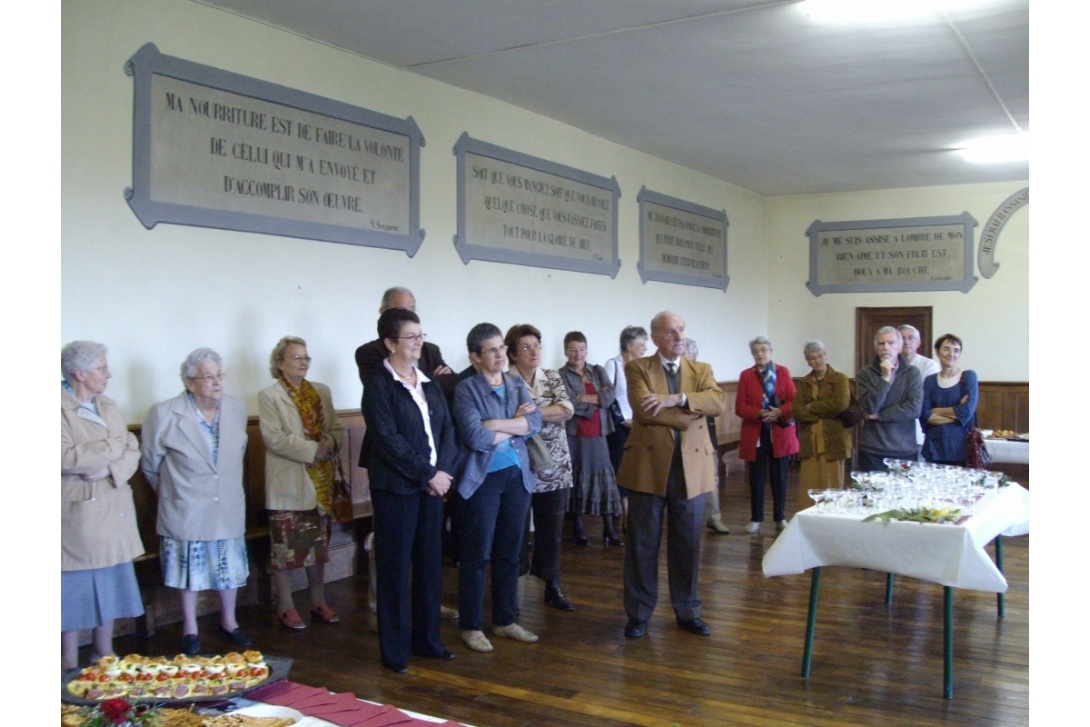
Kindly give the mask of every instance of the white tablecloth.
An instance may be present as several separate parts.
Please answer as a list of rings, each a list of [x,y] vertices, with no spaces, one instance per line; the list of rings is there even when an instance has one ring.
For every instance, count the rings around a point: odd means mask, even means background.
[[[865,568],[908,576],[948,586],[1001,593],[1007,590],[1007,582],[984,548],[998,535],[1023,535],[1029,532],[1029,492],[1019,485],[1013,484],[985,496],[978,504],[977,512],[960,525],[892,521],[885,523],[879,521],[863,522],[866,514],[817,513],[814,507],[798,513],[764,556],[763,570],[766,577],[795,574],[820,566],[844,566]]]
[[[994,463],[1008,463],[1029,464],[1029,442],[1013,441],[998,439],[984,439],[985,448]]]

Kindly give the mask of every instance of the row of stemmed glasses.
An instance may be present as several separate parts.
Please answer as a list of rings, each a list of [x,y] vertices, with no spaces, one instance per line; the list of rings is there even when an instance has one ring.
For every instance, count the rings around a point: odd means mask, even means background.
[[[880,512],[890,509],[913,509],[923,507],[946,509],[959,509],[965,515],[972,514],[981,500],[998,487],[1001,475],[984,470],[977,470],[952,466],[892,459],[886,459],[887,472],[851,472],[853,488],[846,490],[813,488],[806,492],[814,502],[814,512],[829,513],[853,513]]]

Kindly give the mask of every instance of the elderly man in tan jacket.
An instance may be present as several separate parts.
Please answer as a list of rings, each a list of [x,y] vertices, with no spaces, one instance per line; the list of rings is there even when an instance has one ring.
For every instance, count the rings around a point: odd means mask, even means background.
[[[726,402],[709,365],[686,359],[685,319],[666,310],[651,320],[651,338],[658,348],[654,355],[630,361],[625,367],[629,400],[635,417],[617,479],[629,492],[628,542],[624,561],[624,602],[628,621],[624,634],[632,639],[642,637],[658,599],[658,559],[664,514],[667,521],[667,563],[671,601],[679,627],[698,635],[708,635],[711,629],[701,618],[701,602],[697,595],[704,500],[715,484],[715,452],[707,428],[707,417],[722,414]]]

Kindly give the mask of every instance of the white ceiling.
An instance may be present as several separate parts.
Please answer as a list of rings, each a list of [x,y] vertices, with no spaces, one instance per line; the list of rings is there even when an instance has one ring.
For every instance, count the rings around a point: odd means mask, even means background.
[[[824,24],[813,20],[797,0],[320,0],[197,0],[381,62],[508,102],[766,196],[1021,180],[1029,178],[1028,163],[972,166],[950,150],[978,136],[1029,131],[1029,0],[977,0],[967,8],[927,14],[919,20],[867,25]]]

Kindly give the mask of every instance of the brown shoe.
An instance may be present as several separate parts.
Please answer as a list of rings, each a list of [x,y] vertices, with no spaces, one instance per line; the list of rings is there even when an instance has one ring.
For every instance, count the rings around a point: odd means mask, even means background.
[[[340,619],[339,615],[334,612],[327,603],[323,603],[319,608],[312,609],[311,614],[313,618],[328,624],[334,624],[339,623]]]
[[[305,623],[301,619],[299,613],[294,609],[289,609],[291,610],[279,613],[279,619],[285,627],[294,630],[303,630],[307,628]]]

